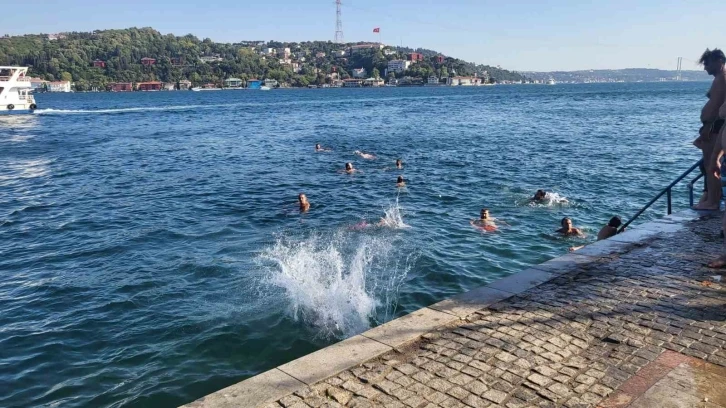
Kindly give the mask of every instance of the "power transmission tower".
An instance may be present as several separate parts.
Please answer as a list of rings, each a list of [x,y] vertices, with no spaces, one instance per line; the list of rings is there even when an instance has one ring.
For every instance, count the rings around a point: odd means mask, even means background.
[[[341,0],[336,0],[335,5],[336,3],[336,27],[334,43],[343,43],[344,41],[343,31],[342,27],[341,8],[342,4]]]

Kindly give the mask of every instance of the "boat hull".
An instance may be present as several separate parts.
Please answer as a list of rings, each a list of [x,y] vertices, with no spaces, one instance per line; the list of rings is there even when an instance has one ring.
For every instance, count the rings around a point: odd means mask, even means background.
[[[18,115],[31,114],[35,111],[28,109],[16,109],[10,110],[4,109],[0,109],[0,115]]]

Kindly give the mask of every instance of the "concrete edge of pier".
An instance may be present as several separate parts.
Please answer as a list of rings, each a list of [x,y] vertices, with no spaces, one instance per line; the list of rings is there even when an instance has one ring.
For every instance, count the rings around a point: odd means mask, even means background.
[[[601,258],[630,251],[633,247],[645,245],[650,239],[663,234],[672,234],[684,228],[686,223],[699,218],[700,214],[690,209],[657,220],[637,225],[609,239],[593,243],[579,250],[531,267],[483,286],[428,306],[327,347],[210,394],[183,406],[189,408],[255,407],[265,405],[386,353],[420,339],[423,335],[443,326],[462,320],[479,310],[526,291]]]

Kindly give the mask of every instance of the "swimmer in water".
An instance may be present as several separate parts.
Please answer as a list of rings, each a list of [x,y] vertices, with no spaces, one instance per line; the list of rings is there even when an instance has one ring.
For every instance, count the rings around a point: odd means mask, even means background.
[[[619,216],[613,216],[607,225],[602,228],[599,232],[597,236],[597,241],[598,241],[610,238],[618,233],[618,228],[623,224]],[[585,245],[576,246],[569,248],[570,252],[576,251],[583,248]]]
[[[561,224],[562,228],[558,229],[556,232],[566,236],[583,236],[584,234],[577,228],[573,227],[572,220],[568,217],[566,217],[561,220]]]
[[[340,172],[344,172],[348,174],[357,173],[355,172],[360,172],[360,171],[354,168],[352,163],[350,162],[349,162],[345,164],[345,169],[340,171]]]
[[[482,208],[480,212],[480,218],[477,220],[471,220],[470,223],[472,226],[478,229],[482,229],[488,231],[493,231],[498,228],[496,224],[498,220],[490,216],[490,211],[486,208]],[[507,225],[505,221],[500,223]]]
[[[539,191],[538,189],[531,201],[536,202],[541,202],[545,200],[546,198],[547,193],[543,190],[540,189]]]
[[[357,150],[353,153],[365,159],[371,160],[376,159],[376,156],[372,154],[362,152],[358,150]]]
[[[397,179],[397,187],[401,188],[406,186],[405,180],[404,180],[403,176],[399,175]]]
[[[310,208],[310,204],[305,194],[304,193],[300,193],[298,197],[300,211],[303,212],[307,212]]]
[[[401,159],[397,159],[395,163],[396,164],[396,168],[399,169],[403,169],[402,161]]]
[[[318,152],[327,152],[331,150],[327,148],[323,148],[320,144],[316,144],[315,147],[315,151]]]

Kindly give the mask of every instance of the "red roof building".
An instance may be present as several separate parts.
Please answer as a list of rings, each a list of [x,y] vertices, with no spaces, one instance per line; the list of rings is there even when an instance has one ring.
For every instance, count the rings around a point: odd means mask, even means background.
[[[424,58],[423,54],[419,53],[410,53],[408,56],[409,60],[414,62],[419,61],[423,61],[424,59]]]
[[[144,65],[148,66],[153,65],[156,63],[156,59],[146,57],[141,59],[141,64]]]
[[[104,68],[106,67],[106,63],[104,61],[100,60],[96,60],[94,61],[93,62],[93,66],[96,67]]]
[[[436,57],[436,61],[438,64],[442,64],[445,60],[445,57],[440,55]]]
[[[113,92],[128,92],[133,91],[133,84],[129,82],[130,83],[112,83],[108,85],[109,90]]]
[[[162,86],[162,82],[152,81],[150,82],[142,82],[137,84],[137,90],[142,91],[157,91],[161,90]]]

